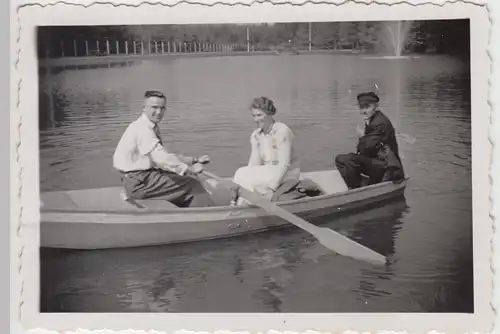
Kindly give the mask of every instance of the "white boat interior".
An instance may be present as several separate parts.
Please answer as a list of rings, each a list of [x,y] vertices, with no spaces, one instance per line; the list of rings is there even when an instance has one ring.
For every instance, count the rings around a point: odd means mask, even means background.
[[[122,186],[112,187],[76,190],[70,190],[46,192],[41,194],[41,207],[42,211],[58,210],[100,210],[104,211],[111,210],[133,210],[137,209],[142,211],[150,209],[157,210],[169,210],[178,209],[180,208],[164,200],[143,200],[132,202],[126,200],[123,187]],[[328,195],[343,192],[347,190],[345,183],[337,170],[328,170],[324,171],[303,172],[300,179],[312,181],[322,191],[323,195]],[[231,198],[230,192],[222,185],[218,181],[204,177],[200,177],[216,204],[223,207],[228,206]],[[229,182],[231,178],[224,178]]]

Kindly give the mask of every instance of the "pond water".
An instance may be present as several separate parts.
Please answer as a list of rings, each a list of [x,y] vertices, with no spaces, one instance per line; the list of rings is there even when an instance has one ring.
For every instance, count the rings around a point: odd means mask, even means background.
[[[146,60],[125,67],[55,71],[41,74],[40,123],[40,179],[42,191],[112,186],[120,184],[120,177],[112,168],[113,151],[126,126],[140,114],[143,92],[148,89],[160,89],[170,98],[161,134],[171,150],[190,155],[209,154],[212,160],[209,170],[227,177],[248,161],[250,134],[254,126],[248,107],[252,97],[265,95],[273,99],[278,107],[277,119],[288,124],[295,133],[297,150],[304,171],[332,168],[335,155],[353,151],[356,145],[356,125],[361,121],[355,105],[355,94],[365,90],[379,90],[382,111],[390,117],[398,131],[417,138],[413,144],[399,141],[406,171],[411,178],[404,197],[355,215],[324,222],[331,228],[344,231],[352,238],[394,260],[383,268],[339,256],[326,249],[304,231],[291,228],[230,239],[177,245],[131,249],[87,251],[60,251],[41,249],[41,311],[46,312],[473,312],[470,76],[467,62],[447,56],[427,56],[410,60],[366,59],[358,55],[319,55],[186,58]]]

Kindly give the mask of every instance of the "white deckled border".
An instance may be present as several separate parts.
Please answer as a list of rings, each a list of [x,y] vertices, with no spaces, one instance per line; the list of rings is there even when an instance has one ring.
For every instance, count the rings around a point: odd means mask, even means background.
[[[492,306],[496,315],[495,319],[494,328],[498,330],[499,319],[500,315],[497,311],[499,304],[498,298],[499,294],[500,276],[497,272],[497,269],[500,265],[500,257],[497,252],[495,245],[500,245],[500,233],[498,233],[497,220],[500,215],[500,203],[499,199],[500,193],[500,144],[500,125],[499,116],[500,112],[499,108],[500,104],[500,68],[498,65],[498,58],[500,54],[500,24],[497,23],[500,18],[500,2],[491,2],[488,7],[492,24],[489,43],[489,55],[492,63],[490,81],[489,101],[492,111],[490,135],[490,139],[492,147],[492,161],[490,173],[490,182],[492,183],[491,202],[491,217],[493,221],[494,236],[492,242],[492,270],[494,273]]]
[[[436,331],[450,333],[491,332],[494,311],[490,306],[493,280],[491,258],[492,216],[499,211],[489,206],[493,199],[489,176],[498,181],[498,174],[491,171],[491,145],[498,140],[500,129],[495,117],[490,120],[487,98],[499,95],[489,92],[490,59],[486,52],[488,42],[496,40],[489,36],[489,19],[486,0],[470,1],[423,0],[405,1],[347,1],[335,0],[325,1],[275,0],[270,3],[252,0],[137,1],[132,0],[100,1],[51,1],[47,0],[31,1],[22,0],[12,4],[11,56],[13,67],[11,71],[11,261],[11,290],[12,320],[22,324],[27,329],[39,328],[38,332],[52,333],[65,331],[87,333],[114,333],[108,329],[130,333],[157,333],[153,329],[171,333],[184,329],[222,333],[222,328],[233,331],[266,332],[272,329],[283,331],[305,332],[312,329],[322,332],[343,332],[351,329],[360,332],[375,332],[387,330],[416,333]],[[39,277],[38,244],[39,199],[37,101],[38,89],[34,26],[56,24],[66,25],[89,24],[159,24],[235,22],[245,23],[271,21],[339,21],[455,18],[453,17],[471,17],[472,144],[473,156],[474,233],[475,301],[477,315],[455,314],[190,314],[38,314]],[[500,7],[497,0],[488,7]],[[490,49],[491,60],[495,53]],[[500,40],[498,32],[495,39]]]
[[[172,0],[168,1],[152,0],[123,0],[119,1],[103,0],[82,0],[78,1],[50,0],[41,0],[37,1],[29,0],[19,0],[16,4],[17,8],[34,5],[39,6],[53,6],[59,4],[68,4],[87,7],[97,4],[110,4],[114,6],[118,6],[137,7],[145,4],[166,6],[171,7],[181,4],[197,4],[205,6],[227,6],[236,5],[249,6],[262,3],[293,5],[318,4],[329,4],[338,6],[352,4],[375,5],[383,5],[388,6],[401,5],[420,6],[424,5],[439,6],[443,6],[457,3],[479,5],[488,5],[492,1],[484,0]]]

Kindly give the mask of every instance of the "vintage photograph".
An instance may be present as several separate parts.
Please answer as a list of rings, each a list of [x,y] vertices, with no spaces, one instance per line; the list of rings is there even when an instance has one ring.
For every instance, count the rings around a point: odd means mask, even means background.
[[[324,22],[274,22],[247,24],[206,24],[43,26],[37,28],[40,202],[40,309],[41,313],[95,312],[294,312],[334,313],[361,312],[474,313],[470,25],[469,19]]]

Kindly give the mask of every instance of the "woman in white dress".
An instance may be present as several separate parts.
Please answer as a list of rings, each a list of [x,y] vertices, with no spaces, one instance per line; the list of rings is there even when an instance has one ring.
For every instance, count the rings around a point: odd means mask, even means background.
[[[266,97],[260,97],[253,100],[251,106],[252,116],[258,127],[252,132],[250,139],[251,147],[250,159],[247,166],[239,168],[236,172],[233,179],[234,183],[269,199],[271,199],[280,185],[289,180],[299,180],[300,174],[300,164],[293,146],[294,135],[290,129],[286,124],[274,121],[274,117],[276,110],[273,101]],[[240,205],[247,204],[247,201],[240,197],[235,197],[231,203],[233,205]]]

